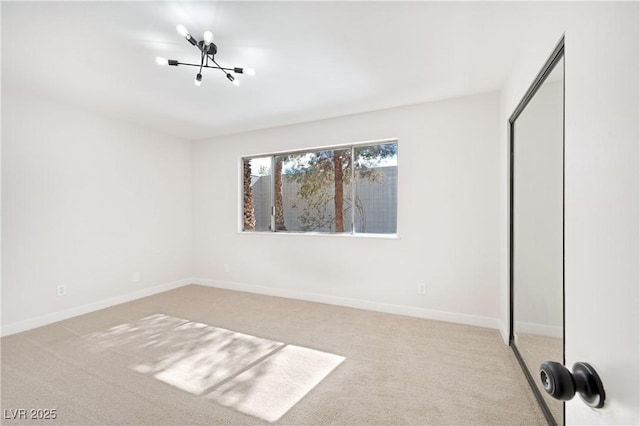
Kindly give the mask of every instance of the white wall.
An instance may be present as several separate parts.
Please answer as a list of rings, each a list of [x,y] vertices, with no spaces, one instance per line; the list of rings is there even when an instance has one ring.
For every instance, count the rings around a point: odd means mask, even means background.
[[[195,276],[203,278],[200,282],[252,291],[289,296],[495,327],[498,314],[498,176],[497,93],[411,106],[219,138],[195,143],[194,153]],[[238,160],[240,156],[379,139],[399,138],[398,239],[274,234],[243,234],[237,232],[239,215]],[[427,295],[417,296],[418,282],[427,283]],[[229,273],[224,272],[224,264],[229,264]]]
[[[523,56],[514,69],[502,96],[501,119],[506,128],[507,119],[564,31],[566,35],[565,139],[566,149],[565,235],[566,359],[568,367],[579,360],[591,363],[601,375],[607,394],[607,405],[601,410],[592,410],[576,398],[567,403],[567,424],[640,424],[639,233],[639,138],[638,119],[640,112],[638,97],[639,55],[639,3],[602,2],[555,5],[544,3],[547,35],[522,46]],[[504,258],[508,252],[508,220],[501,229],[502,291],[503,320],[506,321],[508,264]],[[508,186],[508,171],[503,153],[501,186],[503,193]],[[503,203],[501,217],[508,218],[507,204]],[[505,129],[501,151],[507,154]]]
[[[21,93],[13,93],[5,87],[2,94],[2,315],[3,333],[13,332],[82,312],[79,307],[97,308],[96,303],[133,293],[140,294],[153,287],[189,277],[191,272],[192,239],[191,146],[188,141],[165,136],[118,121],[96,116],[81,110]],[[56,297],[56,285],[66,284],[68,293],[63,297]],[[132,282],[132,272],[140,272],[140,282]]]

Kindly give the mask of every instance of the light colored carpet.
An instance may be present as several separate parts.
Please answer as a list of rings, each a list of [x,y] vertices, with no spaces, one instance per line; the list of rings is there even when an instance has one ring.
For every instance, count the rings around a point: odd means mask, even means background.
[[[56,409],[56,420],[2,420],[2,424],[138,424],[163,425],[210,424],[329,424],[352,425],[383,424],[546,424],[511,350],[503,345],[497,331],[487,329],[191,285],[1,339],[2,362],[1,405],[4,418],[17,409]]]
[[[155,314],[82,337],[87,340],[86,350],[90,352],[111,350],[129,353],[131,359],[140,358],[140,362],[134,362],[129,368],[137,372],[150,375],[158,380],[193,394],[202,395],[219,403],[270,422],[278,420],[343,361],[344,357],[319,351],[260,338],[162,314]]]

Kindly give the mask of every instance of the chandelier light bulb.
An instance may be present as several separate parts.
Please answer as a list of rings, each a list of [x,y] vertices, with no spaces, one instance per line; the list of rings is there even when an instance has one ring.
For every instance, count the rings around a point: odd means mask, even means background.
[[[181,24],[178,24],[176,27],[177,32],[182,36],[186,38],[189,36],[189,33],[185,26]]]
[[[213,39],[213,33],[210,31],[205,31],[203,36],[204,42],[205,45],[208,46],[212,43]]]
[[[255,69],[251,68],[243,68],[243,74],[250,75],[250,76],[254,76],[255,74]]]
[[[159,56],[155,58],[156,63],[159,65],[168,65],[168,60],[166,58],[160,57]]]
[[[200,87],[202,79],[202,76],[199,72],[196,76],[196,79],[194,80],[194,84],[199,87]]]

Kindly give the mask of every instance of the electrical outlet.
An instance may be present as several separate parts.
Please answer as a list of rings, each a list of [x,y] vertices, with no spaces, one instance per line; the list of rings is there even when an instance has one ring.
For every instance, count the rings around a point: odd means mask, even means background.
[[[132,281],[135,282],[139,282],[140,280],[140,273],[138,272],[133,272],[132,275]]]
[[[57,296],[60,297],[66,295],[67,292],[66,285],[58,285],[57,288]]]
[[[426,283],[418,283],[417,292],[418,294],[422,295],[426,294]]]
[[[225,273],[229,273],[230,271],[230,265],[227,263],[224,264],[224,269]]]

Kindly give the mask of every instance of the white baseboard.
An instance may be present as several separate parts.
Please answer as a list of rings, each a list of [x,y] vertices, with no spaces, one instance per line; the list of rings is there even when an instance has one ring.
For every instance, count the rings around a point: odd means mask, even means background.
[[[505,345],[509,345],[509,333],[507,328],[503,322],[501,321],[499,321],[499,331]]]
[[[200,278],[193,278],[192,283],[212,287],[286,298],[295,299],[361,309],[442,321],[495,329],[500,329],[499,319],[458,313],[441,311],[422,308],[342,297],[275,288],[257,285]]]
[[[194,283],[193,279],[184,279],[167,283],[121,295],[99,301],[60,311],[17,322],[2,325],[0,336],[6,336],[46,325],[63,320],[95,311],[137,299],[149,296]]]
[[[442,321],[494,329],[498,330],[507,343],[508,336],[497,318],[486,317],[393,304],[365,300],[282,289],[250,284],[223,281],[200,278],[189,278],[159,285],[103,300],[25,320],[2,325],[0,336],[6,336],[25,331],[109,307],[191,284],[197,284],[212,287],[307,301],[394,314]]]

